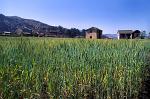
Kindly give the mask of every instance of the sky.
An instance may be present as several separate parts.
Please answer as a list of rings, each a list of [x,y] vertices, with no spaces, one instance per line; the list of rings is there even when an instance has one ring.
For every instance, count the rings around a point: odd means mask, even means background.
[[[141,30],[145,30],[150,33],[150,8],[149,3],[150,5],[150,0],[0,0],[0,13],[1,13],[8,16],[18,16],[24,18],[30,19],[34,19],[50,25],[56,26],[60,25],[67,28],[71,28],[86,29],[92,27],[96,27],[100,29],[102,29],[104,34],[113,34],[117,33],[118,30],[127,29],[135,30],[137,29]]]

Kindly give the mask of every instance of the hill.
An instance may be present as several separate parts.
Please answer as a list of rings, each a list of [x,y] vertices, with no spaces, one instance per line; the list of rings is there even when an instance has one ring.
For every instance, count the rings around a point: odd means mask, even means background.
[[[14,16],[6,16],[2,14],[0,14],[0,32],[1,34],[5,32],[9,32],[14,34],[12,35],[26,35],[33,36],[31,35],[35,36],[38,35],[42,36],[46,36],[61,37],[70,37],[81,36],[81,32],[77,29],[74,28],[70,29],[64,28],[60,26],[51,26],[47,24],[31,19],[25,19],[20,17]]]

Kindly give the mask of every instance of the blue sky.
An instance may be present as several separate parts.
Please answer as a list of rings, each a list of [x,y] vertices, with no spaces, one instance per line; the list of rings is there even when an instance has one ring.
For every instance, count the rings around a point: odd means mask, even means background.
[[[133,29],[146,30],[148,33],[150,30],[150,8],[149,3],[150,5],[150,0],[0,0],[0,13],[2,13],[9,16],[19,16],[24,18],[33,19],[46,23],[50,25],[56,25],[56,26],[60,25],[64,27],[70,28],[73,27],[81,29],[86,28],[84,29],[89,28],[93,26],[97,27],[103,30],[105,34],[112,33],[116,33],[118,29]]]

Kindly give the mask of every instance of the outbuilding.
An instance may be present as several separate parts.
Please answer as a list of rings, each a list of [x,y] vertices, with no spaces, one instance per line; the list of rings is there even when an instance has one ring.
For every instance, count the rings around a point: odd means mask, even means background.
[[[90,39],[101,39],[102,35],[102,30],[99,29],[95,27],[92,27],[86,30],[86,34],[85,38]]]
[[[134,39],[140,37],[141,32],[138,30],[132,31],[134,30],[118,30],[118,39]]]

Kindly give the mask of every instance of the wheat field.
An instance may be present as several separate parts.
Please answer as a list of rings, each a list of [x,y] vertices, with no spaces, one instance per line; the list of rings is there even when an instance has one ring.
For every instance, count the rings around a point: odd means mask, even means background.
[[[67,99],[133,99],[137,99],[141,87],[141,83],[144,78],[147,74],[144,69],[148,66],[148,60],[150,49],[150,41],[146,40],[98,40],[76,39],[65,39],[43,38],[30,38],[0,37],[0,97],[3,99]]]

